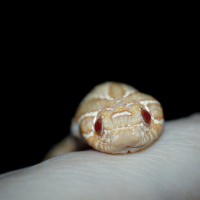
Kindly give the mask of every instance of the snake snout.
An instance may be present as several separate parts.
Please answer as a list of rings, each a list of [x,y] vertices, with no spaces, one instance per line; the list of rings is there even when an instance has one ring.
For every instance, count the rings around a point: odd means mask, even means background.
[[[113,151],[117,152],[115,153],[120,153],[122,150],[122,152],[128,150],[126,149],[133,148],[139,146],[140,142],[140,138],[132,134],[120,134],[115,141],[112,142],[113,147]]]

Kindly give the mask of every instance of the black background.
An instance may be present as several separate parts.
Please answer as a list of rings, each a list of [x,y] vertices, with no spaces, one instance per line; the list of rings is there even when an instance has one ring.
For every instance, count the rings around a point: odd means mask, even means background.
[[[41,161],[52,145],[58,142],[68,134],[71,120],[79,103],[86,94],[97,84],[107,81],[117,81],[129,84],[141,91],[145,93],[150,94],[159,100],[163,106],[165,118],[167,120],[172,120],[187,116],[200,111],[199,102],[199,56],[196,33],[198,35],[195,29],[190,29],[191,33],[185,31],[185,25],[177,31],[175,23],[168,31],[164,28],[157,31],[144,30],[136,33],[138,35],[117,35],[113,32],[102,32],[102,34],[96,34],[95,30],[90,35],[84,34],[83,30],[69,32],[58,29],[58,32],[42,31],[42,28],[32,29],[17,34],[16,29],[14,35],[9,32],[3,56],[4,58],[1,76],[2,76],[1,105],[2,109],[1,146],[1,173],[33,165]]]

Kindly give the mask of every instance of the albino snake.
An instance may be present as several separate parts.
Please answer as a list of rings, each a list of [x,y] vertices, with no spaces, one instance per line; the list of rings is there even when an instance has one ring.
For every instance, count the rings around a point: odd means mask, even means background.
[[[80,142],[77,143],[78,140],[73,138],[78,138],[86,142],[90,146],[99,151],[112,154],[122,154],[131,153],[144,148],[150,145],[158,139],[163,129],[163,123],[164,121],[162,108],[159,102],[151,96],[142,93],[130,86],[122,83],[110,82],[106,82],[95,87],[83,100],[80,104],[72,121],[71,130],[72,135],[66,138],[52,149],[47,156],[49,158],[68,152],[80,149]]]

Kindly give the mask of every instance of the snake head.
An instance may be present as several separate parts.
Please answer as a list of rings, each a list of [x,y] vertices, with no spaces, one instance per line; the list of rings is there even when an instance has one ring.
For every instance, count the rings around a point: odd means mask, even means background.
[[[147,102],[140,102],[136,101],[132,103],[121,104],[119,103],[112,107],[107,107],[100,110],[94,117],[84,121],[85,122],[81,124],[85,127],[88,123],[91,128],[90,134],[82,134],[85,138],[89,145],[98,150],[103,152],[115,154],[124,154],[130,152],[134,152],[140,149],[144,148],[148,146],[156,140],[160,134],[162,130],[162,125],[163,121],[162,110],[160,105],[156,100],[152,100]]]
[[[77,123],[80,129],[80,133],[89,145],[95,149],[104,152],[114,154],[124,154],[129,152],[133,152],[146,147],[153,143],[161,135],[163,124],[163,112],[160,104],[156,99],[149,95],[140,92],[134,88],[124,84],[118,83],[110,83],[108,82],[95,87],[85,98],[80,105],[74,119]]]

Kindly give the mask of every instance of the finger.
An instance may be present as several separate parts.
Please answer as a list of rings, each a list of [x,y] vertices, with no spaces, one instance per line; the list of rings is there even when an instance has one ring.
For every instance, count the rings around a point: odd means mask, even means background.
[[[93,151],[87,151],[70,153],[63,156],[51,159],[35,166],[6,174],[1,176],[0,189],[0,199],[59,199],[138,199],[199,199],[200,195],[200,172],[199,168],[200,162],[200,146],[199,142],[200,138],[200,114],[189,118],[178,120],[166,123],[165,130],[160,139],[153,145],[144,151],[133,154],[123,155],[111,155]]]

